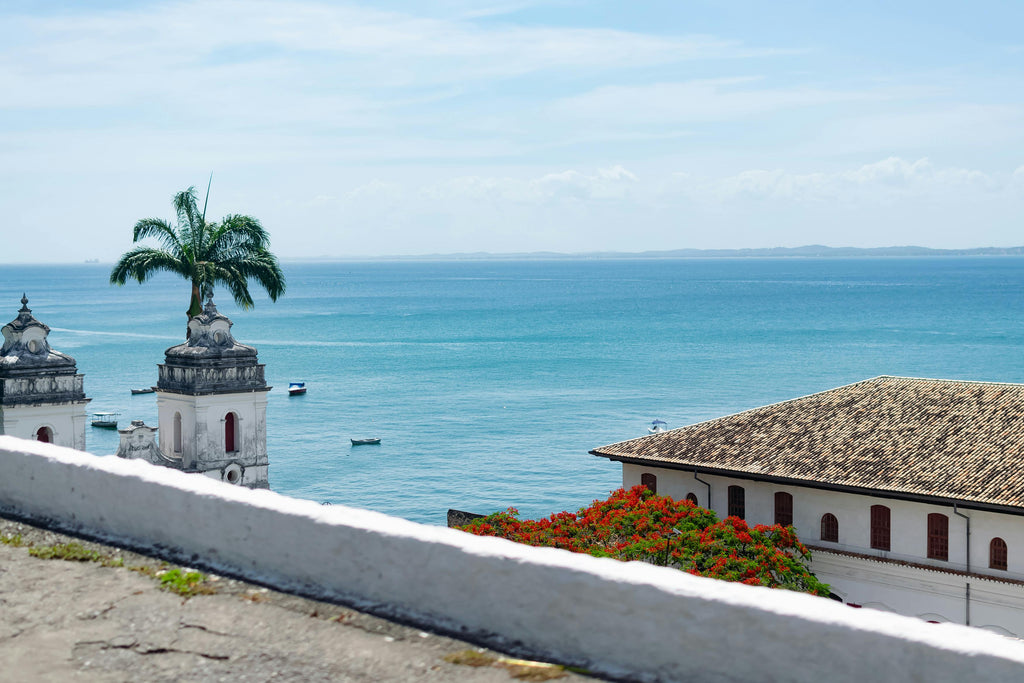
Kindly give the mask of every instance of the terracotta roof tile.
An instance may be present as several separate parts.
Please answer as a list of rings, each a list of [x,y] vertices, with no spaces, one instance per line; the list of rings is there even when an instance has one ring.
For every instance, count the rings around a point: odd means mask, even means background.
[[[709,468],[806,481],[821,484],[929,496],[1024,508],[1024,384],[1012,384],[908,378],[883,376],[807,396],[676,429],[594,449],[593,455]]]

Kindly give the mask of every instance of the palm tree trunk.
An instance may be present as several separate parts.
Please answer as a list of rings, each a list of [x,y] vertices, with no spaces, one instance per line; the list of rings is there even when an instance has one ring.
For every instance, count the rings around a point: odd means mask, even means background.
[[[194,281],[192,283],[192,290],[190,304],[189,308],[186,313],[189,320],[202,313],[202,307],[200,293],[200,288],[198,282]],[[190,338],[190,330],[187,326],[186,331],[186,339]]]

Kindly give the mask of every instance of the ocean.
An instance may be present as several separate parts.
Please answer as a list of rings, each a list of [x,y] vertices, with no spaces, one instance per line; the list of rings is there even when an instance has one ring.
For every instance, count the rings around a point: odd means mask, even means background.
[[[270,385],[267,421],[271,489],[289,496],[371,509],[425,523],[443,525],[448,507],[483,513],[514,506],[527,518],[580,507],[620,486],[620,466],[587,454],[594,447],[642,435],[653,418],[664,420],[672,428],[880,375],[1024,382],[1024,257],[984,257],[776,259],[684,259],[284,263],[289,290],[276,304],[255,293],[256,308],[239,312],[223,288],[214,296],[220,310],[234,320],[233,334],[242,343],[257,346]],[[157,426],[155,395],[132,396],[129,389],[154,386],[165,349],[184,340],[189,284],[168,274],[120,287],[108,285],[109,264],[49,266],[0,265],[0,325],[15,318],[23,290],[36,317],[49,326],[52,347],[75,357],[91,401],[88,411],[119,411],[123,427],[135,418]],[[87,426],[87,449],[96,455],[116,452],[117,433]],[[381,446],[351,447],[349,438],[381,437]],[[306,396],[288,397],[289,381],[306,381]]]

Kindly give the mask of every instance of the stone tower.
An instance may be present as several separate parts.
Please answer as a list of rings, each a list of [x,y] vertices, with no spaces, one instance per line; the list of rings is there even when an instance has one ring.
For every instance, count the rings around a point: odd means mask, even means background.
[[[3,343],[0,349],[0,434],[48,442],[85,451],[86,404],[91,400],[85,397],[83,375],[78,375],[74,358],[51,349],[48,341],[49,327],[32,317],[27,297],[23,295],[17,318],[1,328]]]
[[[268,488],[268,459],[266,445],[266,409],[268,388],[264,378],[264,365],[258,363],[256,349],[236,342],[231,333],[232,321],[218,312],[211,299],[206,303],[203,313],[188,321],[189,337],[185,343],[165,350],[165,364],[159,365],[159,379],[156,387],[161,451],[167,460],[166,465],[252,488]]]

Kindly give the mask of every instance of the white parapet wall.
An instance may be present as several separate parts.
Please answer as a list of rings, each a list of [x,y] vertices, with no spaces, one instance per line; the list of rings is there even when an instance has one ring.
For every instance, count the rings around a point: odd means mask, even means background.
[[[339,600],[513,650],[584,666],[613,677],[642,681],[918,681],[961,680],[974,682],[1024,680],[1024,643],[975,629],[848,607],[827,599],[700,578],[676,570],[529,547],[340,506],[322,506],[264,491],[243,489],[203,477],[113,457],[99,457],[46,444],[0,436],[0,512],[140,548],[154,548],[205,567],[311,595]]]

